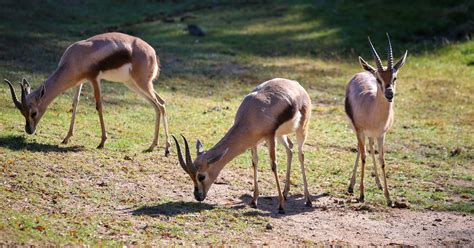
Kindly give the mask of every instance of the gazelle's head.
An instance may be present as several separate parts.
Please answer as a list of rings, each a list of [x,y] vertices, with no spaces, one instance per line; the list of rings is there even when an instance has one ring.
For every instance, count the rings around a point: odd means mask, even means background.
[[[178,142],[174,136],[173,137],[176,144],[179,163],[183,169],[191,178],[194,184],[194,196],[197,201],[203,201],[206,197],[208,191],[220,172],[223,166],[213,166],[217,162],[227,153],[228,149],[225,149],[224,151],[212,154],[203,151],[203,146],[201,142],[197,139],[196,148],[196,158],[193,163],[191,156],[188,143],[185,137],[183,136],[185,147],[185,159],[184,159]]]
[[[374,60],[377,68],[376,69],[368,64],[363,58],[359,56],[359,61],[364,70],[368,71],[374,75],[377,81],[378,86],[382,91],[385,97],[388,102],[392,102],[395,94],[395,84],[397,77],[398,72],[405,63],[407,52],[407,50],[401,59],[393,66],[393,55],[391,43],[389,36],[387,32],[388,44],[388,63],[387,67],[383,67],[381,60],[374,47],[369,37],[368,38]]]
[[[36,127],[44,112],[44,109],[40,109],[39,106],[45,93],[44,85],[42,85],[40,89],[32,93],[30,92],[31,90],[30,85],[26,79],[23,79],[22,83],[20,83],[21,89],[21,101],[18,100],[14,89],[12,83],[5,78],[5,82],[9,85],[13,101],[16,107],[20,110],[21,114],[25,117],[25,132],[29,134],[34,134]]]

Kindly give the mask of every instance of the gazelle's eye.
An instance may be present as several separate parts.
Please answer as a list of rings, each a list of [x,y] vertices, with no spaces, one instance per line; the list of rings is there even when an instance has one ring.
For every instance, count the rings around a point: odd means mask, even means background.
[[[201,182],[205,180],[206,176],[202,175],[198,175],[198,180]]]
[[[32,114],[31,112],[31,117],[34,118],[37,116],[37,112],[33,112]]]

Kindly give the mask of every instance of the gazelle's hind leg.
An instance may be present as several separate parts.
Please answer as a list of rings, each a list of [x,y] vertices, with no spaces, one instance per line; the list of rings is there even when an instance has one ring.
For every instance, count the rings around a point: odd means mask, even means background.
[[[163,115],[165,120],[166,120],[166,112],[163,99],[157,95],[153,88],[152,81],[144,87],[138,87],[138,84],[134,90],[136,91],[146,98],[153,106],[155,110],[156,116],[155,129],[154,136],[151,146],[145,151],[151,152],[158,145],[159,137],[159,130],[161,115]],[[165,148],[165,156],[169,156],[169,151],[171,144],[169,141],[168,129],[167,125],[167,121],[163,121],[165,122],[166,147]]]
[[[356,181],[356,175],[359,159],[360,156],[359,149],[357,149],[357,154],[351,177],[348,189],[348,193],[352,194],[353,193],[353,189]]]
[[[257,208],[258,197],[259,195],[258,176],[257,170],[258,162],[257,146],[251,148],[252,162],[252,163],[254,175],[254,189],[252,202],[250,204],[251,207],[256,208]]]
[[[167,115],[165,105],[165,101],[158,95],[156,91],[153,90],[154,93],[157,99],[160,104],[160,110],[163,118],[163,122],[165,134],[166,142],[165,152],[165,156],[168,156],[170,152],[169,150],[171,145],[169,138],[169,131],[168,126]]]
[[[287,156],[287,166],[286,179],[283,195],[286,201],[290,188],[290,184],[291,166],[293,153],[292,150],[293,145],[289,139],[286,135],[282,135],[284,136],[279,136],[278,139],[279,143],[281,143],[285,148]]]
[[[312,207],[311,196],[309,192],[305,173],[304,161],[304,157],[303,146],[306,140],[307,136],[307,129],[303,127],[301,127],[296,130],[296,139],[298,146],[298,156],[300,164],[302,176],[303,178],[304,187],[305,201],[306,199],[305,204],[307,207]]]
[[[101,141],[97,148],[100,149],[104,148],[104,145],[107,138],[106,134],[105,125],[103,118],[103,110],[102,105],[101,94],[100,79],[94,79],[96,80],[91,80],[91,82],[93,86],[94,91],[94,95],[96,102],[96,108],[99,114],[99,117],[101,126],[101,130],[102,134]]]
[[[383,189],[381,184],[380,181],[379,176],[377,170],[376,161],[374,151],[374,139],[370,137],[368,137],[369,143],[369,151],[370,151],[373,163],[374,177],[375,177],[376,185],[377,185],[379,189]]]
[[[276,156],[276,138],[274,137],[269,137],[267,140],[267,144],[269,152],[269,155],[271,163],[271,168],[276,180],[277,187],[279,198],[279,205],[278,210],[280,214],[284,214],[285,213],[284,206],[285,201],[280,187],[277,169]]]
[[[76,89],[76,90],[75,94],[73,98],[72,108],[72,116],[69,130],[65,138],[63,139],[62,144],[66,144],[69,142],[69,138],[74,135],[73,134],[75,125],[76,114],[77,106],[79,102],[81,92],[83,84],[80,84]]]

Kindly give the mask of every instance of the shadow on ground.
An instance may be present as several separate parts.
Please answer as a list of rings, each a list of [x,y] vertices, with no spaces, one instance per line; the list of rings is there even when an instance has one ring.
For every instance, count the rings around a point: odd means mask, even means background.
[[[197,212],[200,212],[204,210],[210,210],[214,208],[214,206],[206,203],[188,202],[178,201],[180,202],[168,202],[154,206],[146,206],[130,211],[131,214],[139,216],[141,215],[145,215],[153,217],[164,216],[173,216]]]
[[[313,195],[311,198],[313,205],[312,207],[305,207],[305,201],[304,196],[300,194],[295,195],[289,195],[285,203],[285,214],[278,214],[278,196],[259,197],[258,202],[258,208],[244,213],[245,216],[262,216],[266,217],[279,218],[292,215],[297,215],[303,213],[316,211],[320,208],[315,206],[315,201],[323,197],[327,196],[327,194]],[[239,197],[241,202],[236,204],[233,208],[238,209],[244,208],[248,206],[252,199],[252,196],[248,194],[244,194]]]
[[[33,152],[54,152],[58,153],[73,152],[78,152],[83,150],[83,147],[81,146],[61,147],[57,145],[45,144],[41,144],[34,142],[29,142],[22,136],[10,135],[12,136],[6,136],[0,137],[0,146],[12,150],[25,150]]]

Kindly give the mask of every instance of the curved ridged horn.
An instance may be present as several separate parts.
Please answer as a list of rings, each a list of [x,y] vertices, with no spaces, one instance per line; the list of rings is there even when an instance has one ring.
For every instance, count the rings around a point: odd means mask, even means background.
[[[374,47],[370,39],[370,37],[368,37],[368,39],[371,49],[372,54],[378,70],[381,71],[383,70],[383,68],[381,60]]]
[[[389,44],[388,52],[388,64],[387,68],[390,70],[393,69],[393,54],[392,47],[389,35],[390,34],[386,33],[388,40],[388,46]]]
[[[188,170],[187,166],[184,161],[180,147],[178,142],[174,135],[172,135],[172,137],[174,140],[176,145],[178,158],[180,166],[184,169],[183,170],[189,174],[191,173]]]
[[[195,170],[191,156],[189,147],[188,143],[186,139],[183,135],[181,135],[184,140],[185,146],[185,151],[186,163],[188,167],[188,169],[192,172],[196,171]]]
[[[13,87],[13,86],[9,80],[5,79],[4,80],[9,86],[11,93],[13,101],[16,107],[21,110],[22,109],[22,105],[21,102],[18,101],[15,91]]]

